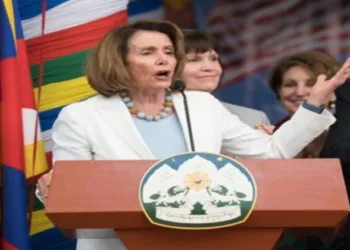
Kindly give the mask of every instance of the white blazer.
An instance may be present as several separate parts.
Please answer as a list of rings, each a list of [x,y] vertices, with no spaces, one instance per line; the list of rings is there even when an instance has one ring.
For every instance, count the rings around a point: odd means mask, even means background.
[[[233,114],[237,115],[241,121],[254,128],[254,126],[262,124],[270,124],[270,122],[266,114],[263,112],[259,110],[254,109],[236,105],[230,103],[222,102],[223,106],[229,111]]]
[[[204,92],[190,91],[186,92],[196,151],[220,153],[221,148],[241,158],[291,158],[298,154],[303,148],[332,124],[336,121],[331,113],[326,110],[320,115],[300,107],[293,117],[271,136],[255,130],[239,120],[237,116],[232,114],[213,96]],[[54,124],[52,137],[54,142],[53,151],[53,161],[63,160],[118,159],[154,159],[154,156],[142,138],[134,124],[126,106],[118,96],[108,98],[98,95],[87,100],[69,105],[62,110]],[[104,250],[115,249],[120,250],[125,249],[121,242],[116,239],[91,239],[91,234],[88,239],[78,239],[77,250]],[[182,94],[173,94],[173,100],[175,109],[180,121],[189,149],[190,145]],[[85,231],[79,230],[78,234],[90,233],[113,234],[112,230],[95,230]]]

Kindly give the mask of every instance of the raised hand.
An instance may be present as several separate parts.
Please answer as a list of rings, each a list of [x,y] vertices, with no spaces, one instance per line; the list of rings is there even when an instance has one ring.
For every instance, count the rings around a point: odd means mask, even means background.
[[[311,90],[309,97],[307,101],[311,104],[316,106],[320,106],[325,103],[325,102],[334,91],[336,89],[346,82],[347,79],[349,79],[350,73],[350,58],[348,58],[340,69],[331,79],[327,80],[327,79],[326,75],[319,75],[315,84]]]

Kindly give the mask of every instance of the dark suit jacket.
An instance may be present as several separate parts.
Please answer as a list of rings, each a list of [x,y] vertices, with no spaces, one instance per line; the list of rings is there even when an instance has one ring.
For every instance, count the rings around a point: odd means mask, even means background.
[[[336,90],[337,101],[336,102],[336,111],[335,116],[337,120],[331,127],[322,152],[320,158],[339,158],[341,162],[346,183],[349,188],[350,184],[350,79],[345,84]]]

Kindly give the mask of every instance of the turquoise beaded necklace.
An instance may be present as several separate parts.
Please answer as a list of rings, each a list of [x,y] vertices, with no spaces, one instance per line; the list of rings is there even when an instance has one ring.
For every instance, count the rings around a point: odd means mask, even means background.
[[[164,107],[160,113],[159,114],[151,115],[146,114],[137,110],[133,102],[129,96],[127,92],[122,92],[120,95],[123,101],[129,110],[130,113],[140,119],[143,119],[149,121],[157,121],[163,119],[167,117],[172,113],[173,109],[173,101],[172,97],[170,93],[167,93],[165,97]]]

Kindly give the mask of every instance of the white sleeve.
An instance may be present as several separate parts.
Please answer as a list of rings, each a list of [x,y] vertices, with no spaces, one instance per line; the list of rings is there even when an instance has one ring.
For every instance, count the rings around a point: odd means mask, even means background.
[[[335,119],[329,111],[324,110],[322,114],[318,114],[301,107],[297,111],[289,121],[284,124],[272,135],[267,135],[246,125],[220,105],[219,101],[215,99],[217,112],[221,117],[222,145],[223,149],[228,151],[239,157],[246,158],[293,158],[307,145],[331,125],[335,122]]]
[[[90,147],[88,141],[87,137],[84,132],[84,128],[80,124],[78,113],[79,111],[75,109],[75,107],[68,106],[63,108],[53,126],[52,131],[52,137],[54,144],[52,151],[53,155],[53,163],[58,160],[88,160],[92,159],[92,155]],[[40,195],[38,186],[35,191],[36,196],[44,205],[44,198]]]
[[[58,160],[88,160],[92,159],[92,153],[91,146],[88,139],[83,125],[85,121],[79,120],[79,117],[81,117],[81,111],[74,104],[64,108],[59,115],[53,126],[52,133],[52,137],[54,144],[52,151],[53,155],[53,162],[56,162]]]

